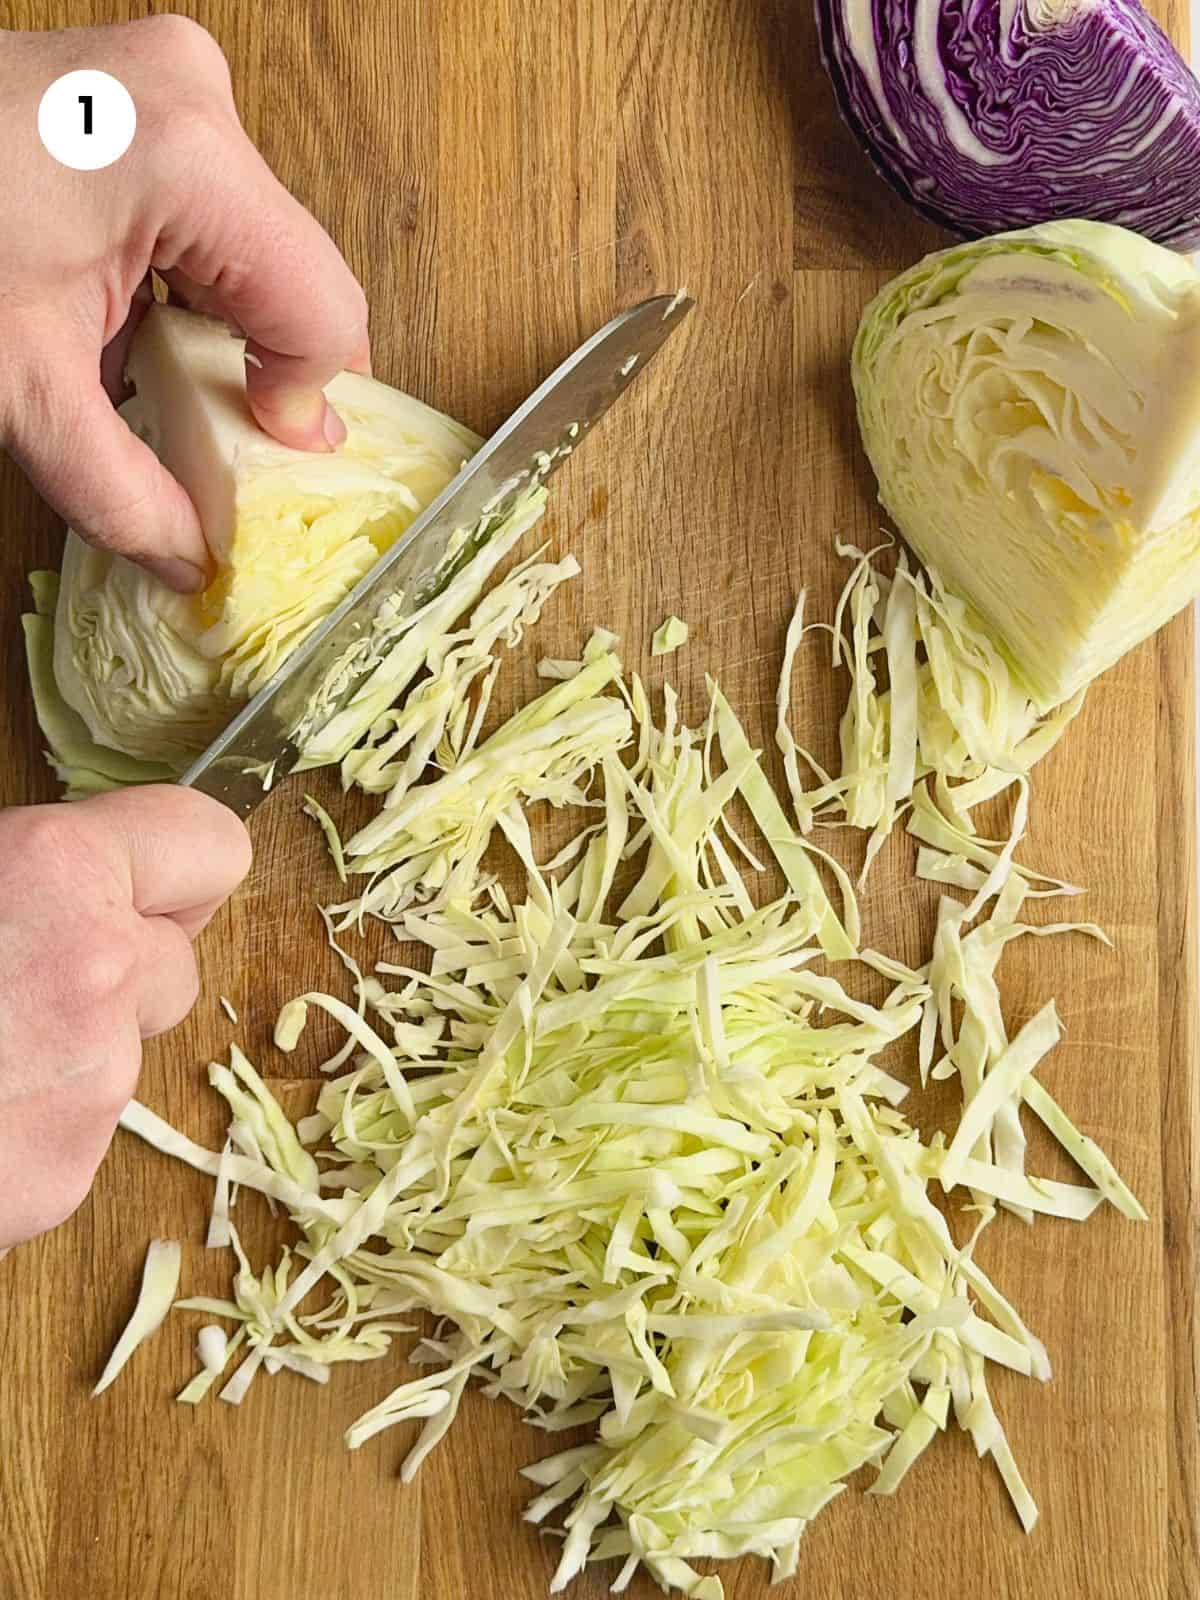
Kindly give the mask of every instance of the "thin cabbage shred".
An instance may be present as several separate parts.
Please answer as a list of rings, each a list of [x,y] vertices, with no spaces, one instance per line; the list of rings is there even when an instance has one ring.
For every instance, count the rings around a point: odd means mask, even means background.
[[[139,1345],[161,1325],[170,1309],[178,1288],[181,1264],[181,1247],[177,1241],[156,1239],[151,1241],[146,1254],[138,1299],[130,1319],[117,1342],[92,1393],[93,1397],[98,1396],[113,1383]]]
[[[543,800],[558,806],[588,804],[587,783],[598,762],[623,750],[632,735],[632,719],[624,704],[601,693],[620,673],[620,662],[607,652],[533,702],[484,742],[460,754],[442,750],[443,774],[434,781],[414,787],[414,774],[402,774],[390,790],[378,815],[344,842],[344,860],[348,873],[369,875],[373,881],[366,893],[351,903],[328,908],[343,929],[367,914],[397,922],[414,904],[427,903],[439,907],[470,897],[491,834],[519,797],[523,806]]]
[[[572,557],[559,564],[541,564],[532,556],[488,593],[484,592],[501,563],[545,512],[545,489],[532,489],[505,515],[488,515],[447,554],[448,580],[425,604],[405,613],[402,594],[376,617],[370,635],[355,644],[331,671],[292,737],[304,752],[298,770],[345,761],[366,735],[368,747],[378,744],[377,725],[422,673],[428,674],[398,714],[399,728],[391,733],[386,757],[377,752],[343,767],[343,783],[361,782],[360,767],[372,769],[399,756],[409,745],[427,745],[426,760],[445,728],[445,718],[438,719],[447,690],[459,693],[490,666],[497,643],[517,644],[558,584],[579,570]],[[366,673],[344,706],[329,714],[349,683]],[[392,780],[372,771],[373,787],[386,789]],[[465,625],[454,627],[469,606],[475,608]]]
[[[1058,1033],[1052,1006],[1009,1041],[994,976],[1005,947],[1019,936],[1101,931],[1085,924],[1037,928],[1017,920],[1030,882],[996,867],[1005,847],[974,847],[970,893],[995,879],[992,913],[971,929],[962,903],[944,899],[931,961],[919,970],[863,949],[853,888],[842,873],[840,916],[821,882],[826,857],[790,827],[734,712],[714,683],[706,724],[687,728],[668,686],[661,723],[602,638],[556,685],[485,740],[444,741],[430,782],[403,773],[376,819],[343,846],[347,869],[373,875],[359,898],[328,910],[344,926],[379,915],[427,953],[427,967],[382,961],[368,978],[346,954],[360,1007],[310,991],[288,1015],[317,1004],[345,1028],[352,1069],[329,1081],[297,1132],[240,1050],[209,1076],[230,1107],[236,1156],[204,1152],[137,1107],[124,1125],[202,1169],[283,1200],[299,1233],[294,1253],[256,1274],[226,1218],[239,1264],[231,1300],[179,1302],[237,1325],[225,1355],[247,1352],[220,1395],[237,1404],[261,1369],[323,1377],[334,1364],[381,1358],[410,1311],[433,1311],[441,1323],[414,1358],[432,1371],[397,1386],[347,1430],[351,1449],[406,1420],[423,1423],[402,1472],[407,1480],[450,1427],[472,1378],[550,1433],[587,1425],[594,1437],[527,1470],[538,1492],[525,1515],[566,1520],[556,1593],[591,1560],[620,1560],[622,1586],[641,1564],[662,1585],[705,1600],[725,1592],[693,1562],[756,1552],[782,1577],[796,1572],[803,1530],[861,1465],[876,1467],[875,1493],[892,1494],[953,1416],[995,1464],[1027,1529],[1037,1516],[987,1392],[988,1362],[1045,1381],[1047,1352],[974,1257],[997,1207],[1081,1221],[1106,1199],[1129,1215],[1145,1215],[1100,1151],[1074,1128],[1035,1075]],[[923,1075],[960,1076],[965,1107],[957,1134],[925,1144],[900,1110],[908,1088],[876,1059],[905,1038],[917,1048]],[[757,908],[727,847],[734,798],[746,802],[789,884],[784,896]],[[1093,1186],[1049,1182],[1025,1172],[1019,1105],[1028,1103],[1083,1168]],[[527,812],[539,802],[580,807],[588,820],[573,846],[539,866]],[[517,903],[480,870],[487,844],[502,834],[523,867],[527,893]],[[982,1214],[964,1244],[932,1201],[932,1185],[965,1193]],[[909,766],[885,751],[872,791],[884,809],[899,802]],[[887,994],[870,1004],[846,987],[851,962],[872,968]],[[206,1367],[179,1398],[199,1400],[215,1383]],[[964,755],[964,784],[989,772]],[[876,728],[868,696],[860,725]]]

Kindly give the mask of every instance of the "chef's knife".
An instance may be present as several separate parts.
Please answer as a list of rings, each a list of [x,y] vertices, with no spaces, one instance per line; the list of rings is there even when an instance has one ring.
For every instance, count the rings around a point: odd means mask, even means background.
[[[244,818],[265,798],[264,774],[269,773],[271,787],[290,772],[300,756],[292,737],[337,666],[338,694],[321,700],[328,713],[316,726],[308,716],[305,731],[310,737],[346,704],[370,670],[345,670],[384,609],[389,625],[433,598],[459,568],[452,539],[458,531],[472,529],[492,512],[502,517],[531,486],[550,476],[655,354],[694,303],[681,295],[655,297],[618,315],[569,356],[511,416],[313,633],[308,637],[178,781],[216,797]]]

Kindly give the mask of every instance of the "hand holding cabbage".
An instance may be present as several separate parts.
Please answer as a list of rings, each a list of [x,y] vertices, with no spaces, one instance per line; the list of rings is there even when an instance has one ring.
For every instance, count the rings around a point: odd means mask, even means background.
[[[11,137],[5,180],[6,226],[0,244],[0,441],[63,518],[89,542],[142,563],[173,588],[189,592],[204,587],[211,564],[197,512],[184,489],[115,413],[101,380],[118,390],[129,341],[149,302],[148,272],[155,267],[181,298],[236,325],[248,334],[247,398],[260,426],[294,448],[327,452],[342,442],[346,430],[323,398],[322,387],[345,366],[368,367],[367,314],[363,292],[325,231],[277,182],[240,127],[222,53],[206,31],[181,17],[161,16],[110,28],[29,34],[0,33],[0,89]],[[39,144],[37,100],[48,82],[76,67],[104,68],[126,85],[137,107],[138,129],[128,152],[107,169],[80,174],[58,165]]]

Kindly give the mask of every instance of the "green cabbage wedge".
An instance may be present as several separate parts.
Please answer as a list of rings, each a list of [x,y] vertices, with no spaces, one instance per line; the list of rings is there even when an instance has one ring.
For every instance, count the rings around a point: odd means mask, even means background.
[[[1186,259],[1115,226],[1067,220],[988,238],[933,254],[888,284],[867,308],[854,345],[853,374],[861,431],[885,507],[922,562],[980,614],[1039,710],[1067,699],[1200,593],[1200,274]]]
[[[149,311],[133,343],[127,372],[136,391],[121,413],[185,486],[197,507],[212,559],[212,582],[200,595],[178,595],[125,558],[93,549],[72,533],[68,537],[53,622],[26,625],[34,687],[52,762],[74,792],[176,774],[197,755],[445,486],[480,443],[476,434],[420,402],[359,373],[339,373],[326,390],[348,428],[347,442],[333,454],[306,453],[279,444],[256,427],[246,403],[242,344],[215,321],[160,305]],[[130,772],[129,760],[147,763],[144,773]]]

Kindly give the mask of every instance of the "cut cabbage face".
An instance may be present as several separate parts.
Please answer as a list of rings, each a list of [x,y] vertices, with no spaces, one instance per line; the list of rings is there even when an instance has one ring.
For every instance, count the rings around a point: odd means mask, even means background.
[[[879,483],[881,501],[921,560],[973,605],[997,638],[1029,695],[1043,711],[1065,700],[1200,593],[1200,273],[1184,258],[1115,226],[1071,220],[999,235],[933,254],[887,285],[863,313],[851,366],[863,440]]]
[[[134,341],[127,370],[136,392],[122,413],[190,492],[198,510],[213,561],[214,579],[200,596],[178,596],[133,564],[68,537],[55,622],[53,664],[57,691],[99,745],[178,770],[195,756],[443,488],[480,444],[477,435],[418,401],[368,377],[342,372],[325,391],[348,427],[348,441],[334,454],[310,454],[279,445],[255,426],[245,399],[242,344],[216,322],[160,305],[148,313]]]

